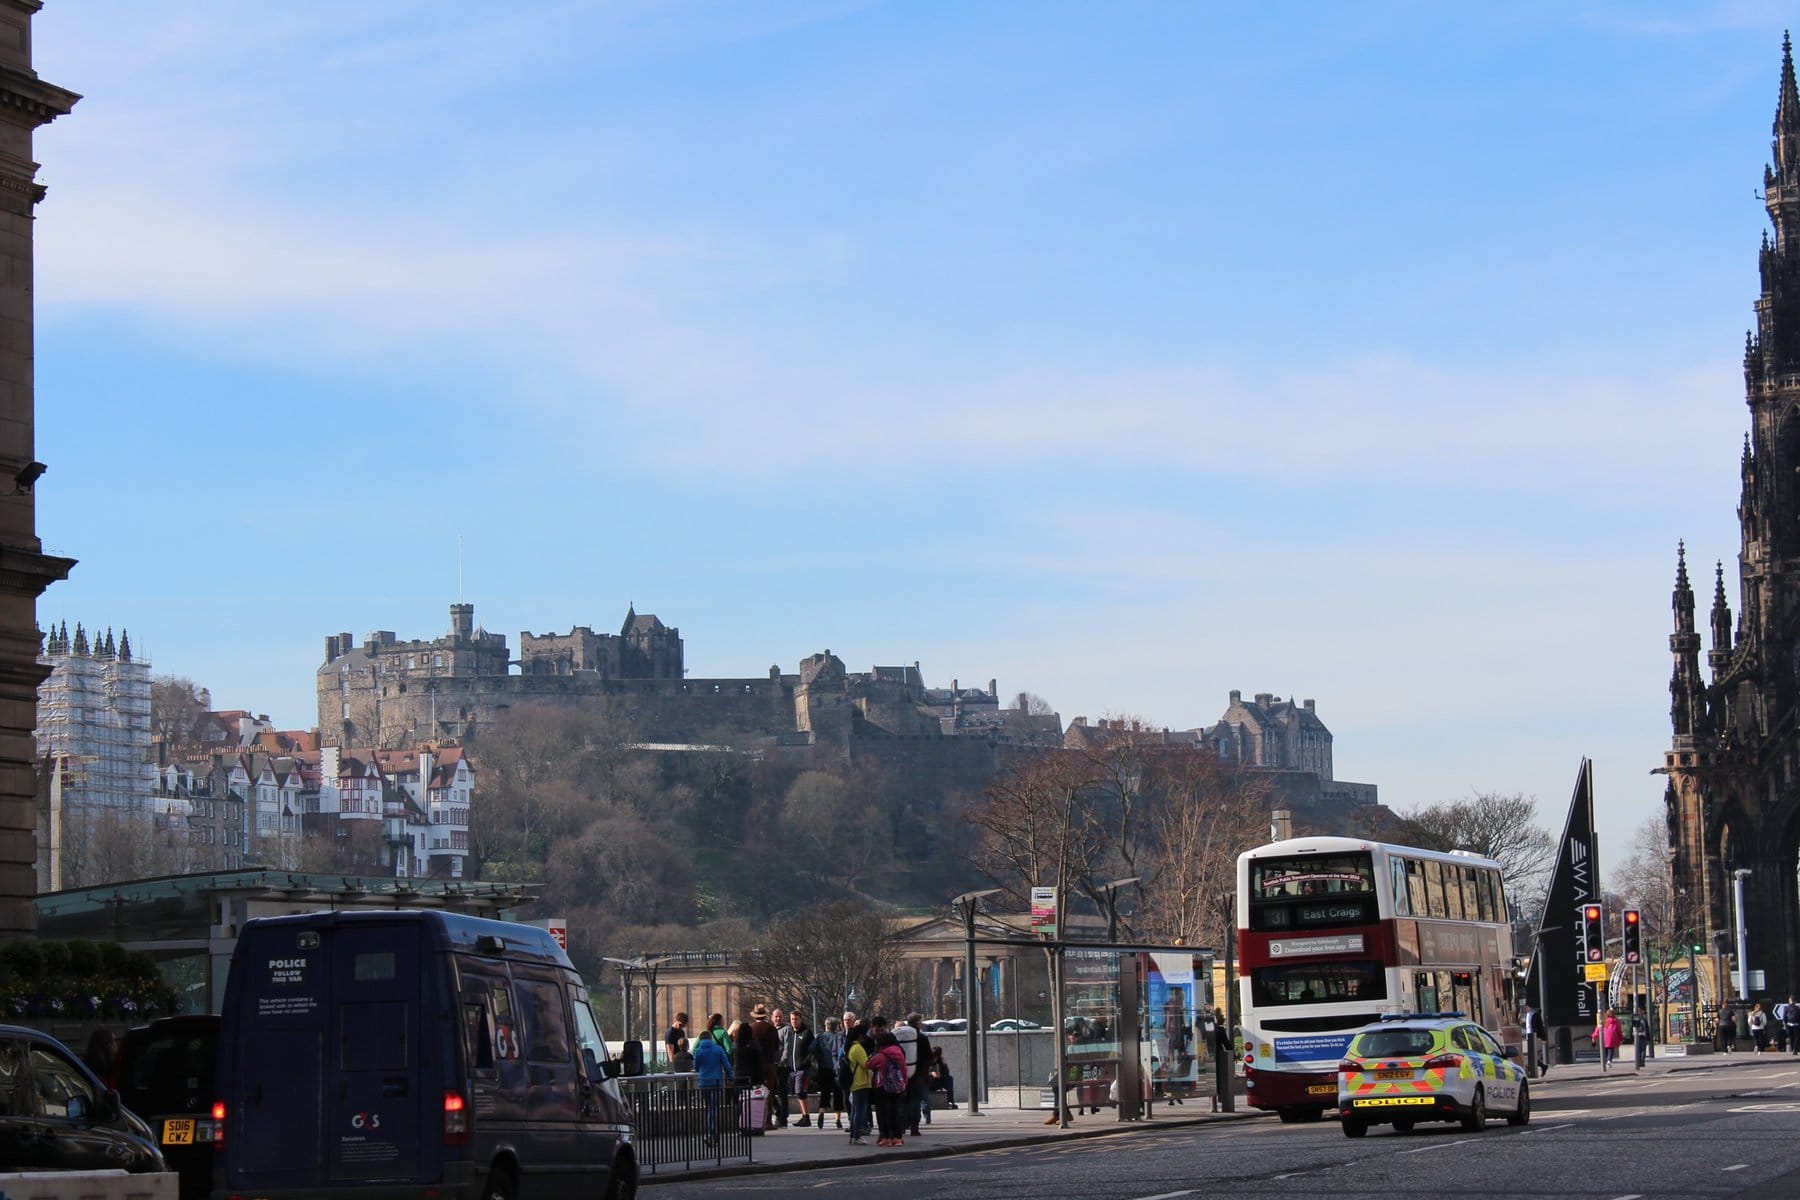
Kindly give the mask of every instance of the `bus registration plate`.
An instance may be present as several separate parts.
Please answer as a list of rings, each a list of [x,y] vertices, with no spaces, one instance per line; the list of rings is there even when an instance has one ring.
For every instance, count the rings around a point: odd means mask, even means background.
[[[1335,1084],[1326,1084],[1324,1085],[1310,1085],[1307,1090],[1309,1095],[1337,1094],[1337,1088]]]
[[[182,1119],[166,1119],[163,1128],[162,1143],[166,1145],[190,1145],[194,1143],[195,1122],[191,1117]]]

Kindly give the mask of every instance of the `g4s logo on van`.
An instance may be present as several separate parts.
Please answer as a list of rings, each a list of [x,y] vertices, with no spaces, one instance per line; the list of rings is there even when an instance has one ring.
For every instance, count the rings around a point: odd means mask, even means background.
[[[380,1129],[381,1122],[379,1113],[358,1113],[353,1115],[350,1122],[353,1128],[358,1130],[369,1129]]]

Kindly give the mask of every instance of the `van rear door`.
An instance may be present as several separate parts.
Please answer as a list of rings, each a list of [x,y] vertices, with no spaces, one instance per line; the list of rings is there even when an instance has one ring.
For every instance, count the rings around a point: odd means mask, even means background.
[[[228,1070],[217,1081],[230,1097],[227,1166],[230,1186],[283,1187],[316,1185],[319,1172],[324,1038],[329,1004],[325,964],[315,934],[302,946],[293,927],[255,930],[241,940],[233,964],[229,1045],[221,1043],[221,1058],[228,1058]]]
[[[419,922],[339,927],[330,934],[334,1010],[326,1097],[325,1153],[328,1179],[335,1182],[436,1179],[441,1169],[442,1130],[427,1126],[427,1116],[442,1114],[445,1063],[422,1046],[421,1007],[421,937],[424,929]]]

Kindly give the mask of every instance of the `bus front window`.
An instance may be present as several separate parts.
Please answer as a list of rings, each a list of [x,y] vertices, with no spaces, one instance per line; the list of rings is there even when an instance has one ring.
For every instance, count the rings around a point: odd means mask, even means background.
[[[1385,971],[1381,963],[1372,959],[1301,964],[1280,964],[1257,968],[1251,972],[1252,1002],[1260,1008],[1317,1003],[1358,1002],[1386,999]]]

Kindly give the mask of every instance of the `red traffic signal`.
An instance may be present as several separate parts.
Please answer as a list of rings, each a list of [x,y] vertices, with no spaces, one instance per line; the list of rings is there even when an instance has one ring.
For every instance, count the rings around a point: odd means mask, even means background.
[[[1581,927],[1581,945],[1584,959],[1592,964],[1604,961],[1604,941],[1603,908],[1598,904],[1587,904],[1580,909]]]
[[[1642,962],[1640,921],[1641,917],[1639,910],[1629,909],[1623,911],[1623,960],[1626,965],[1636,965]]]

